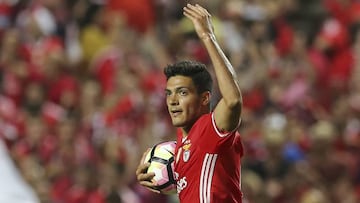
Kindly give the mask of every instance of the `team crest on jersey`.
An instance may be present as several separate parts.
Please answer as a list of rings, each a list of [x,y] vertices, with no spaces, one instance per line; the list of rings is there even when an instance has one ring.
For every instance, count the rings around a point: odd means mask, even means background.
[[[183,153],[183,161],[186,162],[189,160],[190,156],[190,150],[185,150]]]
[[[191,143],[186,143],[188,144],[185,144],[182,146],[183,150],[187,151],[188,150],[190,149],[191,145]]]
[[[186,162],[189,160],[190,156],[190,149],[191,145],[190,140],[186,140],[186,141],[182,147],[183,151],[184,149],[183,156],[183,161]]]

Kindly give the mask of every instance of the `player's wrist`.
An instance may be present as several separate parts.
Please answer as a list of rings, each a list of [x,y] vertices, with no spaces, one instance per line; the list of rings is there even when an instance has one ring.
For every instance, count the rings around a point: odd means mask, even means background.
[[[216,39],[214,34],[212,33],[203,33],[200,35],[200,39],[205,42],[206,41],[211,41]]]

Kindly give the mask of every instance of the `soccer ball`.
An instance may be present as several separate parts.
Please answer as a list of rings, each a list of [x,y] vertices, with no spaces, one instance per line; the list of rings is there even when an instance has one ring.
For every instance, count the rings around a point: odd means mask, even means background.
[[[147,172],[152,172],[156,174],[152,180],[155,186],[151,189],[159,190],[162,194],[170,194],[175,193],[176,189],[176,183],[173,170],[174,168],[174,158],[176,143],[175,141],[166,141],[168,142],[163,142],[153,146],[145,156],[144,163],[148,162],[150,163]]]

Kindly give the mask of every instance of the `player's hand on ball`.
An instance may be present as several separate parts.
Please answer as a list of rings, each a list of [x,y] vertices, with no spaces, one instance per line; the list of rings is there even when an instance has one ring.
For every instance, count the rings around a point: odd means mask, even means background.
[[[137,179],[140,185],[145,186],[145,187],[153,192],[160,193],[160,191],[152,189],[150,188],[154,187],[154,185],[151,180],[154,178],[155,174],[156,173],[150,172],[152,173],[147,173],[147,170],[150,165],[150,163],[144,163],[145,156],[149,151],[151,149],[148,149],[143,155],[139,165],[138,166],[136,172]]]
[[[174,174],[174,163],[175,159],[174,157],[176,145],[176,141],[165,141],[157,144],[147,150],[143,155],[139,165],[136,171],[137,178],[140,184],[150,190],[154,192],[165,194],[172,194],[176,193],[176,182]]]

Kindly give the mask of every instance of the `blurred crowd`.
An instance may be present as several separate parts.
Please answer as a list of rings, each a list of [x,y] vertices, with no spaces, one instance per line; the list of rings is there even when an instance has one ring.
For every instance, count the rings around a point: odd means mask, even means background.
[[[142,203],[166,203],[177,202],[176,196],[164,196],[153,194],[136,183],[135,170],[144,151],[158,142],[175,139],[175,130],[171,125],[164,101],[165,79],[162,74],[162,68],[168,64],[183,59],[193,59],[207,64],[211,71],[211,63],[190,22],[182,16],[182,7],[189,1],[179,0],[1,0],[0,8],[0,138],[5,142],[11,156],[25,179],[29,183],[43,203],[103,203],[107,202]],[[245,203],[360,203],[360,0],[208,0],[188,2],[201,4],[212,13],[216,35],[237,72],[243,94],[244,106],[240,130],[246,152],[242,162],[242,186]],[[217,102],[218,90],[214,87],[213,102]]]

